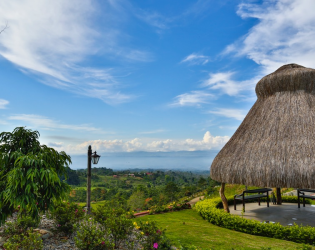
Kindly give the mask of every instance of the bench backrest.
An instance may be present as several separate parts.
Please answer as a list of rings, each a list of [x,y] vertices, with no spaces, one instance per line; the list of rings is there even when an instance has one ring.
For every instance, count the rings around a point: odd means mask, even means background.
[[[271,191],[273,190],[270,188],[262,188],[264,189],[259,189],[247,190],[243,191],[244,195],[246,193],[261,193]]]
[[[308,192],[315,193],[315,190],[309,189],[297,189],[298,192]]]

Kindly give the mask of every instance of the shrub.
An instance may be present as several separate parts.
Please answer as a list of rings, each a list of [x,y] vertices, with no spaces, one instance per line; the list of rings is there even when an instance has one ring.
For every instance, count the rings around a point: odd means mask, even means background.
[[[184,209],[190,209],[191,207],[192,206],[188,203],[177,203],[173,202],[168,206],[151,206],[149,214],[151,215],[165,212],[174,211],[178,211]]]
[[[73,231],[73,225],[84,217],[85,213],[85,210],[81,208],[78,204],[74,203],[72,203],[62,202],[62,203],[58,205],[52,213],[52,217],[55,221],[57,230],[66,234],[71,234]]]
[[[117,208],[113,209],[112,207],[107,204],[97,207],[95,213],[95,217],[96,221],[100,223],[105,229],[111,232],[110,237],[114,244],[115,248],[119,248],[119,247],[123,242],[127,242],[129,237],[133,232],[133,227],[132,220],[128,218],[130,217],[130,212],[129,214],[121,208]]]
[[[140,220],[138,225],[135,221],[134,224],[135,227],[138,231],[138,238],[144,250],[161,249],[171,249],[171,243],[167,237],[165,235],[165,230],[160,230],[157,226],[155,221],[151,222],[145,221],[147,222],[141,221]]]
[[[222,207],[222,202],[220,198],[216,198],[212,199],[209,199],[196,203],[195,208],[200,215],[211,223],[215,225],[219,226],[233,230],[242,232],[254,235],[264,236],[293,241],[298,243],[315,244],[315,228],[308,226],[299,226],[295,224],[291,227],[287,227],[283,226],[278,223],[272,224],[263,224],[258,221],[254,220],[244,219],[236,215],[233,215],[225,212],[221,209],[217,209]],[[228,197],[228,203],[233,205],[233,197]],[[293,200],[291,195],[289,199],[283,197],[283,201],[286,200]]]
[[[15,235],[8,239],[8,241],[3,245],[4,249],[9,250],[18,250],[16,249],[25,250],[38,250],[43,249],[43,243],[39,233],[33,232],[30,230],[25,233]]]
[[[108,249],[114,249],[114,244],[113,244],[108,240],[108,236],[110,232],[111,231],[108,231],[101,225],[91,218],[86,218],[86,219],[75,225],[74,227],[78,235],[74,238],[76,246],[80,249],[84,250],[89,249],[89,250]]]
[[[3,235],[6,236],[12,236],[12,235],[20,233],[20,230],[17,225],[17,221],[13,221],[15,222],[6,222],[4,225]]]
[[[309,245],[303,244],[302,246],[297,248],[297,250],[312,250],[313,248],[313,247]]]
[[[19,227],[22,231],[26,231],[29,228],[37,227],[39,223],[40,222],[34,219],[30,216],[21,216],[17,219],[17,223],[18,229]]]
[[[19,216],[17,220],[6,222],[4,225],[3,235],[10,236],[12,236],[16,234],[24,233],[26,232],[28,228],[37,227],[39,223],[39,222],[29,216]]]

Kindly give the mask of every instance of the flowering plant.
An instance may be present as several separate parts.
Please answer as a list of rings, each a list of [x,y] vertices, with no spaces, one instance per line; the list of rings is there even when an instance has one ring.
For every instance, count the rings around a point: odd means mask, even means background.
[[[117,208],[113,209],[109,204],[105,204],[105,205],[97,207],[95,213],[95,217],[96,221],[100,223],[105,229],[111,231],[111,240],[113,241],[115,248],[119,248],[119,247],[123,242],[127,243],[128,239],[129,239],[133,232],[133,224],[130,218],[130,214],[126,213],[126,211],[121,208]]]
[[[62,203],[58,205],[52,213],[52,216],[55,222],[56,222],[56,226],[57,230],[62,232],[66,234],[71,234],[73,231],[73,225],[84,217],[85,213],[85,210],[83,209],[77,204],[76,203],[62,202]]]
[[[92,218],[85,218],[85,220],[81,221],[82,222],[76,224],[74,227],[76,230],[77,234],[75,238],[75,243],[78,248],[83,250],[87,249],[92,250],[100,250],[104,249],[108,250],[110,249],[114,249],[114,244],[109,241],[109,239],[110,231],[105,229],[102,225],[98,223]]]
[[[162,230],[158,228],[155,221],[139,221],[138,223],[134,222],[135,229],[139,230],[138,231],[138,238],[142,245],[144,250],[165,249],[170,249],[171,245],[170,240],[166,238],[165,234],[165,230]]]

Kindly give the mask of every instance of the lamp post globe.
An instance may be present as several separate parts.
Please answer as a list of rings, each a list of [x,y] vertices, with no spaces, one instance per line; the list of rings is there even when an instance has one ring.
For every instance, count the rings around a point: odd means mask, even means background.
[[[95,150],[95,152],[91,155],[93,165],[94,164],[98,164],[98,162],[100,158],[99,154],[98,156]]]
[[[87,214],[90,214],[91,212],[91,176],[91,163],[96,164],[97,164],[101,156],[97,155],[96,150],[92,155],[92,150],[91,145],[89,145],[88,150],[87,174]]]

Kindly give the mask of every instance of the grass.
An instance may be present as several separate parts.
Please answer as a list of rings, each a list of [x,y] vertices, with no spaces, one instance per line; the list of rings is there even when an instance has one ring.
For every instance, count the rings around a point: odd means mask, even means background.
[[[155,220],[160,227],[166,229],[166,234],[175,245],[193,245],[201,249],[266,249],[271,248],[272,250],[281,249],[293,250],[301,247],[303,245],[292,242],[265,237],[255,236],[218,227],[204,220],[196,211],[190,209],[188,210],[184,210],[177,212],[173,212],[155,215],[150,215],[134,219],[136,220],[151,221]]]
[[[107,201],[100,201],[96,202],[91,202],[91,207],[92,209],[96,209],[98,206],[102,205]],[[86,202],[81,202],[77,204],[80,204],[78,205],[82,207],[86,206]]]
[[[86,192],[87,187],[73,187],[73,190],[85,190]],[[93,190],[99,187],[91,187],[91,190]]]

